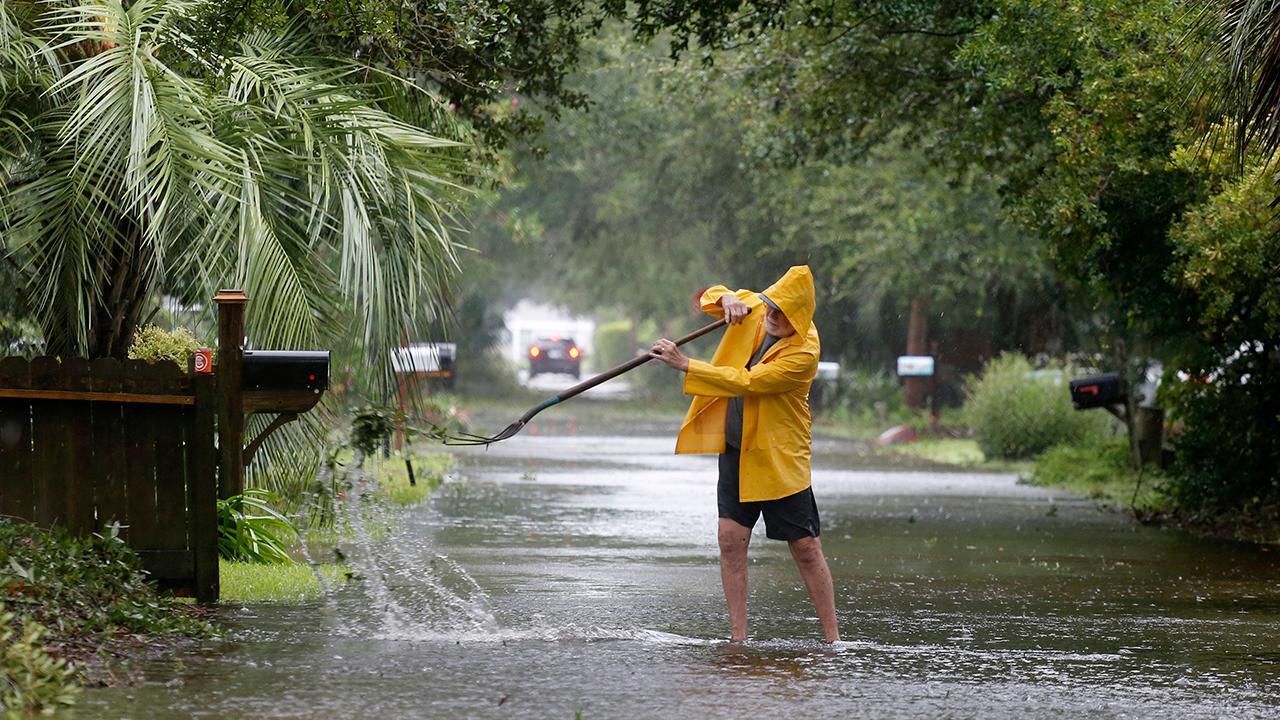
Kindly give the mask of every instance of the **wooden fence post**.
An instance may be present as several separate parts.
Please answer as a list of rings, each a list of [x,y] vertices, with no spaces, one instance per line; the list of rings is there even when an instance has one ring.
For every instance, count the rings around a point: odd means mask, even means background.
[[[241,290],[222,290],[215,297],[219,314],[219,343],[217,360],[219,464],[219,497],[224,499],[243,492],[244,479],[243,448],[244,418],[241,373],[244,332],[244,312],[247,296]]]

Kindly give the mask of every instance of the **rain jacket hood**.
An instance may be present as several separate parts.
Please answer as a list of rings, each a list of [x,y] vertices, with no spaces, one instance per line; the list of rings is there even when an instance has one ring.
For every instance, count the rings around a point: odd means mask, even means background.
[[[812,320],[816,305],[813,279],[808,266],[795,266],[763,293],[745,289],[732,291],[720,284],[706,289],[698,300],[702,310],[713,317],[723,317],[722,298],[732,295],[751,308],[743,322],[728,326],[710,362],[690,358],[684,385],[685,392],[693,397],[676,442],[676,453],[721,453],[726,450],[725,427],[729,398],[743,397],[739,498],[743,502],[778,499],[801,491],[810,486],[811,433],[808,394],[820,358],[820,338]],[[751,368],[745,367],[765,338],[765,298],[780,308],[797,332],[774,343]]]
[[[801,337],[806,335],[811,324],[816,306],[816,296],[813,278],[808,265],[790,267],[785,274],[771,286],[760,294],[779,308]]]

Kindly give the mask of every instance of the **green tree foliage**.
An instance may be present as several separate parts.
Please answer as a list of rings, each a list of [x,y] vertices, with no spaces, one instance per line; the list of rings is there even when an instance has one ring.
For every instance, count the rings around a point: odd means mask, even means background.
[[[1226,73],[1205,50],[1206,27],[1193,25],[1184,8],[1170,1],[1116,4],[1030,3],[1007,9],[967,51],[966,59],[999,89],[1042,98],[1039,117],[1052,140],[1052,156],[1023,170],[1017,209],[1020,217],[1051,240],[1061,271],[1089,293],[1114,326],[1135,332],[1162,356],[1170,370],[1166,398],[1183,431],[1177,440],[1178,458],[1170,490],[1184,512],[1194,515],[1274,513],[1280,501],[1276,404],[1280,396],[1280,372],[1274,356],[1280,346],[1274,278],[1280,266],[1274,211],[1267,206],[1274,193],[1274,176],[1255,159],[1238,179],[1226,176],[1224,130],[1207,125],[1211,118],[1189,93],[1188,80],[1195,73]],[[1044,43],[1045,38],[1072,38],[1061,46]]]
[[[1280,519],[1280,409],[1280,286],[1280,240],[1275,221],[1276,176],[1272,165],[1254,154],[1242,175],[1233,174],[1221,153],[1212,153],[1216,132],[1178,151],[1174,162],[1200,174],[1213,192],[1207,201],[1191,209],[1171,234],[1178,261],[1169,269],[1170,278],[1196,297],[1198,314],[1189,319],[1199,332],[1181,355],[1162,393],[1186,428],[1177,437],[1179,482],[1171,488],[1182,506],[1202,517],[1239,512]]]
[[[1181,311],[1191,299],[1165,273],[1174,257],[1167,231],[1184,207],[1199,196],[1200,188],[1190,175],[1168,161],[1182,133],[1196,122],[1195,107],[1186,101],[1187,57],[1180,44],[1191,30],[1183,10],[1168,0],[1083,3],[1039,0],[997,3],[996,12],[963,46],[957,55],[961,65],[984,89],[974,97],[975,117],[958,137],[997,137],[1005,142],[984,144],[985,151],[1009,173],[1006,193],[1013,216],[1049,240],[1059,270],[1099,304],[1115,303],[1109,312],[1149,326],[1165,337],[1179,331]],[[1008,141],[1019,138],[1039,138],[1030,147]]]
[[[296,3],[277,0],[213,0],[204,11],[200,34],[212,47],[225,48],[229,40],[265,22],[277,26],[304,25],[311,31],[310,46],[371,68],[390,71],[415,83],[465,118],[489,145],[498,146],[541,129],[544,111],[556,115],[565,108],[582,109],[586,98],[566,87],[564,80],[575,64],[581,40],[592,32],[608,13],[597,3],[526,0],[495,2],[491,0],[364,0],[355,4],[344,0],[304,0]],[[539,103],[533,108],[521,105],[521,98],[534,98]]]
[[[781,3],[740,16],[741,26],[731,35],[702,34],[703,40],[718,46],[743,46],[737,53],[715,55],[715,61],[742,79],[743,99],[739,107],[747,118],[749,151],[753,157],[791,165],[809,159],[847,160],[878,144],[890,135],[906,133],[913,143],[938,127],[950,127],[967,119],[968,90],[956,57],[957,48],[993,13],[992,1],[958,2],[951,0],[873,0],[869,2],[828,1]]]
[[[820,160],[758,173],[756,210],[764,226],[773,226],[769,242],[756,252],[783,264],[789,258],[819,267],[824,290],[819,319],[825,319],[824,337],[850,350],[843,356],[884,363],[904,349],[905,316],[912,300],[921,299],[930,307],[935,337],[976,332],[993,333],[997,346],[1042,346],[1032,333],[1062,333],[1052,306],[1058,289],[1048,270],[1045,243],[1002,217],[998,177],[977,167],[943,168],[929,161],[925,149],[911,146],[898,132],[848,163]]]
[[[592,111],[551,124],[544,139],[552,152],[548,162],[517,155],[513,182],[477,229],[476,243],[488,257],[506,256],[518,286],[535,288],[584,312],[607,310],[638,321],[653,320],[667,333],[691,292],[711,282],[763,289],[791,264],[811,263],[823,290],[817,318],[828,356],[877,362],[902,351],[904,307],[921,294],[936,302],[939,328],[996,330],[1002,343],[1016,342],[1020,333],[1002,326],[1043,324],[1055,290],[1045,267],[1043,244],[1000,217],[999,179],[975,167],[939,168],[902,133],[892,134],[855,161],[812,160],[790,165],[769,163],[749,153],[752,122],[736,100],[750,91],[736,71],[674,66],[615,35],[589,46],[595,51],[574,84],[594,100]]]
[[[1235,151],[1241,165],[1249,153],[1257,151],[1266,156],[1274,156],[1280,148],[1280,46],[1274,40],[1280,25],[1280,6],[1272,0],[1193,0],[1188,4],[1197,10],[1198,28],[1214,39],[1204,48],[1206,69],[1196,76],[1210,99],[1225,107],[1228,115],[1234,119]]]
[[[1276,228],[1267,192],[1274,178],[1262,165],[1280,137],[1274,35],[1280,15],[1271,2],[1198,3],[1200,14],[1175,0],[1081,2],[1074,0],[995,0],[976,2],[832,3],[821,21],[808,22],[786,12],[752,27],[761,37],[734,66],[757,92],[742,104],[750,154],[794,165],[817,158],[844,167],[870,156],[896,132],[926,149],[929,162],[940,168],[989,167],[998,178],[1001,214],[1044,243],[1053,268],[1069,290],[1082,329],[1116,369],[1140,368],[1143,356],[1159,355],[1170,370],[1167,398],[1181,427],[1178,470],[1170,486],[1186,512],[1227,512],[1280,502],[1276,438],[1278,332],[1275,324]],[[1236,118],[1225,132],[1212,126],[1219,118],[1198,93],[1207,86]],[[1236,176],[1223,134],[1237,136]],[[1253,140],[1259,141],[1262,158],[1247,157]],[[741,31],[721,45],[745,40]]]
[[[726,3],[722,0],[640,0],[636,2],[566,0],[340,0],[208,0],[194,28],[203,45],[221,54],[232,39],[262,26],[277,29],[301,23],[311,29],[315,47],[372,68],[388,70],[407,78],[448,104],[474,128],[487,146],[502,147],[514,140],[535,138],[548,117],[559,118],[565,110],[583,110],[591,100],[570,79],[585,51],[584,42],[607,25],[624,26],[639,39],[666,38],[671,57],[678,57],[693,45],[714,48],[740,33],[782,23],[792,13],[818,21],[828,12],[826,0],[793,4],[771,0]]]
[[[619,40],[592,46],[597,53],[578,83],[596,102],[592,112],[570,116],[548,128],[543,140],[550,152],[546,163],[526,153],[516,157],[517,174],[476,230],[477,246],[491,255],[503,255],[518,284],[539,289],[546,296],[587,311],[615,307],[637,321],[652,318],[664,324],[688,309],[686,298],[714,274],[729,281],[726,262],[714,268],[714,253],[734,241],[735,211],[746,201],[741,174],[735,166],[732,121],[714,110],[720,98],[672,90],[683,74],[660,58]]]

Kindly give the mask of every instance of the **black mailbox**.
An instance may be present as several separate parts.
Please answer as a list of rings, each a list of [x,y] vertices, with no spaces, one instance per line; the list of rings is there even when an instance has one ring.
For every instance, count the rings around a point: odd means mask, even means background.
[[[308,411],[318,403],[328,385],[330,358],[329,351],[243,351],[241,367],[242,411],[247,415],[258,413],[274,413],[278,416],[243,450],[243,463],[248,465],[265,438],[281,426],[296,419],[298,414]]]
[[[329,351],[244,351],[242,365],[242,388],[246,391],[307,391],[312,394],[321,394],[328,387],[330,356]]]
[[[1069,382],[1071,396],[1074,407],[1078,410],[1101,407],[1107,407],[1126,402],[1126,394],[1123,379],[1119,373],[1112,372],[1096,376],[1073,380]]]

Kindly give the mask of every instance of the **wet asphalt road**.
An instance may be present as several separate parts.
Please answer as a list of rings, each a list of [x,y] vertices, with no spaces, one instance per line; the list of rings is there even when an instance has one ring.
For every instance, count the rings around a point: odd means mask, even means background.
[[[236,638],[148,665],[139,686],[87,692],[75,717],[399,717],[644,718],[711,717],[898,718],[1077,717],[1236,718],[1280,716],[1280,571],[1270,551],[1139,526],[1079,499],[1018,483],[1012,475],[870,468],[858,446],[839,441],[819,441],[814,478],[845,642],[826,647],[785,545],[766,540],[758,527],[751,547],[752,642],[728,645],[715,549],[714,457],[675,457],[669,420],[618,426],[549,422],[493,448],[460,450],[455,471],[428,503],[392,517],[389,532],[373,517],[346,549],[362,578],[319,602],[299,607],[227,607],[223,613]]]

